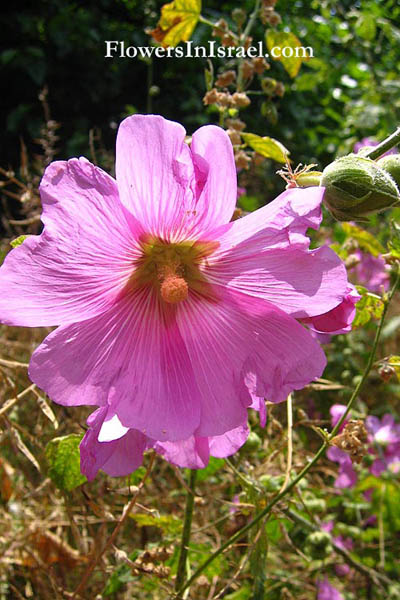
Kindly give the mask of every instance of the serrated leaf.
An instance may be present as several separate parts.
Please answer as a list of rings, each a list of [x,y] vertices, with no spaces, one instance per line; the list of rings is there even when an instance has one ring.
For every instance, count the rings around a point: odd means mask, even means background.
[[[361,294],[361,298],[356,305],[356,315],[352,325],[355,328],[362,326],[369,322],[372,318],[379,319],[382,315],[384,307],[384,304],[381,298],[370,292],[363,286],[356,286],[357,290]]]
[[[351,237],[357,241],[360,248],[376,257],[385,252],[384,248],[376,238],[371,234],[365,230],[358,226],[346,222],[341,224],[344,232],[345,232],[347,237]]]
[[[83,436],[76,434],[71,434],[66,436],[55,438],[48,443],[46,447],[45,453],[48,465],[48,475],[59,489],[65,491],[70,491],[87,481],[86,477],[80,472],[80,459],[79,446]]]
[[[250,133],[241,133],[242,137],[245,143],[261,155],[267,158],[269,158],[281,163],[286,163],[289,152],[282,143],[276,140],[267,136],[263,137]]]
[[[357,20],[355,26],[355,31],[358,36],[365,40],[370,41],[374,40],[376,35],[376,18],[373,14],[369,13],[362,13]]]
[[[266,43],[272,58],[281,62],[288,74],[293,78],[297,75],[303,62],[309,60],[309,57],[296,56],[296,49],[303,47],[297,36],[290,32],[278,32],[270,28],[266,33]],[[286,57],[282,55],[283,48],[292,48],[294,56]],[[276,57],[271,54],[271,49],[280,47],[279,57]],[[274,54],[278,54],[276,50]],[[300,55],[301,52],[297,51]]]
[[[151,33],[157,42],[161,43],[163,47],[176,46],[182,41],[188,41],[199,19],[201,10],[201,0],[174,0],[173,2],[163,5],[161,9],[161,16],[157,28]]]
[[[11,248],[15,248],[19,246],[24,242],[26,238],[31,237],[28,235],[22,235],[18,237],[10,242],[10,245],[13,247]]]

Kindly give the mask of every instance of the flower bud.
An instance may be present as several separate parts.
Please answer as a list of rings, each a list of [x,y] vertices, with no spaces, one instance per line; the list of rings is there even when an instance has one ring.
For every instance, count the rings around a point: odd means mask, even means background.
[[[377,165],[388,173],[396,183],[400,187],[400,154],[393,154],[381,158],[377,161]]]
[[[257,433],[251,431],[247,439],[247,440],[243,446],[242,451],[245,453],[250,453],[254,452],[258,450],[262,447],[262,441],[258,435],[257,434]]]
[[[335,160],[323,170],[320,186],[325,187],[324,202],[327,207],[335,218],[340,221],[365,220],[366,215],[384,210],[399,202],[400,198],[399,192],[395,182],[387,172],[370,159],[353,154]]]
[[[304,552],[313,559],[322,560],[328,557],[333,552],[333,548],[331,542],[331,536],[329,533],[322,531],[318,531],[311,533],[307,536],[304,549]]]
[[[244,23],[246,19],[246,11],[240,8],[235,8],[232,12],[232,18],[240,28]]]

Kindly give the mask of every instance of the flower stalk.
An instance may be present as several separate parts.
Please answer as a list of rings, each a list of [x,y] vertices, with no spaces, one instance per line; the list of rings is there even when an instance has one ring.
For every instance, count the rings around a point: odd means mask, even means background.
[[[400,142],[400,126],[397,130],[384,140],[377,146],[363,156],[372,160],[375,160],[394,147]]]
[[[179,594],[185,579],[187,567],[188,550],[188,546],[190,539],[195,495],[194,491],[197,474],[197,469],[191,469],[190,472],[189,483],[185,511],[183,529],[181,541],[179,558],[176,578],[175,583],[175,589]]]

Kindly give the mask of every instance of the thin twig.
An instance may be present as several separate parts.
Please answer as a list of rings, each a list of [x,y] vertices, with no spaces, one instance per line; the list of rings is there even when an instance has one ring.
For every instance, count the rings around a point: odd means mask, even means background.
[[[36,388],[36,384],[33,384],[27,388],[22,392],[17,395],[13,398],[6,400],[0,410],[0,416],[7,412],[11,407],[15,405],[18,401],[20,399]]]
[[[3,366],[13,368],[27,368],[29,367],[29,363],[24,363],[16,361],[12,361],[0,358],[0,365]]]
[[[292,398],[292,394],[289,394],[287,400],[287,434],[288,438],[287,463],[285,477],[283,484],[280,491],[283,491],[289,483],[292,468],[293,450],[293,415]]]

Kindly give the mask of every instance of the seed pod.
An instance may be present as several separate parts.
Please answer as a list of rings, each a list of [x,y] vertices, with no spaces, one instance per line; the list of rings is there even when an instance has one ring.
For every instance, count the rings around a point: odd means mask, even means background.
[[[366,215],[384,210],[398,203],[400,199],[399,191],[395,182],[387,172],[370,159],[353,154],[335,160],[323,170],[320,186],[325,186],[324,203],[335,218],[340,221],[365,220]]]

